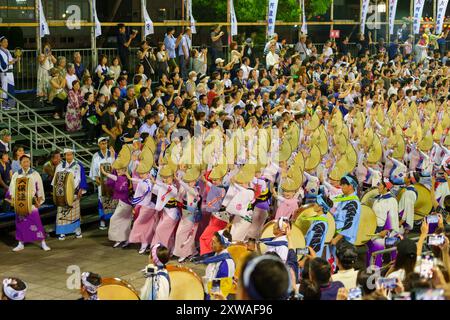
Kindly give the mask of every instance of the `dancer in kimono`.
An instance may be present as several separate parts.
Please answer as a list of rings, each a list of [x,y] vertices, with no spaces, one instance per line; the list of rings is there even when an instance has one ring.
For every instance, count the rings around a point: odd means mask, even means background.
[[[389,190],[393,185],[386,179],[378,184],[379,195],[376,197],[372,207],[377,217],[377,228],[376,230],[377,236],[373,237],[367,244],[367,254],[366,261],[368,266],[370,265],[371,257],[373,252],[385,249],[385,241],[387,237],[394,237],[400,235],[398,208],[398,203],[396,199]],[[383,264],[382,255],[377,255],[375,261],[375,265],[381,268]]]
[[[104,183],[103,178],[100,171],[100,166],[105,164],[112,165],[115,159],[115,153],[113,148],[108,149],[108,143],[109,137],[100,137],[98,140],[99,151],[94,154],[91,164],[90,172],[89,177],[96,182],[98,189],[98,210],[100,218],[100,230],[107,230],[106,223],[111,217],[117,205],[117,201],[113,200],[110,190],[104,190]]]
[[[141,243],[141,246],[139,250],[139,254],[144,254],[152,241],[155,231],[156,226],[159,220],[159,216],[155,210],[157,191],[154,178],[150,175],[150,170],[144,162],[141,162],[136,169],[136,173],[139,174],[139,179],[132,178],[128,175],[129,179],[135,183],[137,179],[137,187],[131,202],[134,207],[135,212],[138,212],[138,216],[133,225],[129,239],[129,243]]]
[[[197,180],[201,173],[199,168],[194,166],[188,169],[179,181],[180,186],[179,193],[179,198],[182,205],[182,216],[177,229],[175,237],[175,245],[173,253],[175,256],[179,257],[178,262],[182,263],[189,257],[195,256],[198,253],[195,245],[195,237],[200,220],[202,215],[200,210],[201,200],[199,187],[197,185]]]
[[[146,279],[144,285],[141,290],[140,297],[141,300],[166,300],[169,298],[171,289],[170,278],[166,266],[170,258],[170,254],[168,249],[158,243],[152,247],[149,262],[145,269],[145,275]]]
[[[232,182],[223,201],[223,205],[226,207],[226,211],[231,215],[234,215],[232,222],[231,234],[234,241],[245,241],[247,237],[252,221],[254,195],[254,191],[248,186],[254,177],[254,172],[246,165],[244,165],[236,176],[232,178]]]
[[[15,222],[16,226],[16,240],[18,241],[18,245],[12,250],[16,252],[21,251],[25,248],[24,244],[29,242],[40,241],[41,243],[41,248],[45,251],[49,251],[50,249],[46,243],[45,238],[47,237],[41,221],[38,208],[45,201],[45,197],[42,179],[41,178],[38,172],[31,168],[31,159],[29,155],[22,155],[20,158],[20,163],[21,169],[12,176],[9,189],[11,198],[13,203],[16,196],[15,192],[16,190],[16,183],[18,178],[28,178],[33,190],[32,195],[34,199],[31,213],[27,216],[23,216],[16,214]]]
[[[215,233],[226,228],[230,220],[230,217],[222,203],[226,194],[226,190],[222,182],[223,178],[227,173],[227,165],[219,165],[212,169],[212,170],[208,176],[209,182],[202,175],[202,177],[209,188],[206,199],[206,211],[211,213],[211,217],[208,225],[200,237],[200,255],[208,254],[213,251],[212,244],[212,239]]]
[[[75,150],[69,149],[64,149],[64,153],[65,159],[57,167],[55,171],[55,177],[53,178],[52,185],[55,185],[58,172],[70,172],[73,174],[74,184],[74,199],[71,207],[65,206],[64,207],[58,206],[57,208],[56,229],[55,231],[59,240],[65,240],[65,235],[75,233],[76,238],[82,238],[80,223],[80,202],[82,195],[86,193],[88,188],[84,167],[80,162],[74,159]]]
[[[9,97],[7,93],[13,96],[15,95],[14,82],[13,65],[21,58],[14,59],[8,49],[8,39],[2,35],[0,38],[0,76],[1,86],[4,92],[2,92],[1,97],[3,100],[3,110],[10,110],[15,108],[15,100]]]
[[[128,246],[128,241],[131,230],[131,225],[133,217],[132,212],[132,208],[129,197],[129,182],[126,175],[127,171],[127,164],[117,163],[117,161],[112,165],[116,170],[116,174],[111,174],[106,172],[102,166],[101,170],[102,174],[108,178],[107,185],[114,190],[113,199],[118,200],[118,204],[110,220],[110,224],[108,232],[108,237],[110,241],[114,241],[114,248],[121,246],[124,248]]]
[[[268,179],[261,175],[261,172],[256,172],[256,175],[251,184],[252,187],[255,191],[255,197],[254,208],[252,218],[252,223],[248,232],[248,237],[250,238],[259,239],[264,225],[267,219],[270,207],[272,195],[270,189],[270,182]]]
[[[174,176],[175,172],[167,165],[161,168],[158,173],[160,178],[156,180],[156,185],[158,188],[157,203],[156,201],[155,209],[157,212],[162,211],[161,217],[156,228],[155,234],[152,241],[152,246],[159,243],[168,248],[171,253],[173,251],[175,240],[175,233],[180,217],[177,198],[178,190],[174,183]]]
[[[213,280],[213,279],[228,278],[232,278],[234,275],[236,266],[227,249],[231,245],[232,237],[230,233],[226,230],[222,230],[215,233],[212,239],[212,244],[214,255],[205,258],[200,261],[200,263],[207,265],[204,278],[205,284]],[[209,299],[209,295],[207,291],[207,286],[205,285],[205,294],[207,299]]]

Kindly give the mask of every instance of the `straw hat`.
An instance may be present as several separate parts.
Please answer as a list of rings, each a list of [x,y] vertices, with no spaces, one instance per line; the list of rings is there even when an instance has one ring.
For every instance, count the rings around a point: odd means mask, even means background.
[[[147,148],[150,149],[153,154],[156,152],[156,143],[153,137],[152,136],[148,136],[145,141],[143,149]]]
[[[187,183],[195,181],[200,177],[201,173],[200,167],[195,165],[193,166],[192,166],[188,169],[186,171],[182,178],[183,181]]]
[[[342,161],[341,163],[337,162],[339,163],[336,163],[332,170],[330,171],[329,175],[329,179],[335,181],[340,181],[341,178],[346,174],[344,169],[341,166],[343,165]]]
[[[174,171],[170,166],[166,165],[164,165],[159,171],[159,173],[160,177],[165,178],[172,177],[174,175]]]
[[[288,192],[295,192],[301,187],[303,178],[301,173],[300,172],[300,171],[289,170],[287,176],[282,180],[281,187],[283,191]]]
[[[320,119],[317,113],[314,113],[309,122],[307,126],[308,130],[313,131],[320,125]]]
[[[402,159],[405,153],[405,151],[406,147],[405,142],[401,134],[396,134],[393,136],[394,146],[392,157],[398,159]]]
[[[298,152],[296,156],[293,159],[292,165],[298,168],[302,171],[305,169],[305,161],[302,152]]]
[[[367,158],[368,163],[378,163],[380,160],[382,156],[383,152],[382,145],[379,137],[376,133],[373,136],[373,142],[371,146],[369,148]]]
[[[152,151],[148,148],[144,148],[139,156],[140,161],[145,163],[147,167],[151,168],[154,164],[154,155]]]
[[[141,161],[138,165],[136,169],[136,173],[140,174],[144,174],[150,172],[152,166],[148,166],[145,162]]]
[[[279,151],[279,161],[285,161],[289,160],[293,150],[289,140],[285,139],[284,139],[281,144]]]
[[[223,178],[227,173],[228,172],[228,168],[227,164],[219,164],[212,169],[209,175],[209,178],[213,180],[219,180]]]
[[[287,139],[291,145],[292,149],[292,150],[296,150],[299,144],[300,129],[299,128],[297,124],[298,123],[293,122],[289,127],[287,133]]]
[[[438,124],[435,128],[435,130],[433,134],[433,140],[436,141],[440,141],[441,137],[442,137],[443,131],[442,127],[440,123],[438,123]]]
[[[255,176],[256,166],[251,164],[245,164],[239,171],[236,176],[235,181],[240,184],[247,184],[251,182]]]
[[[131,160],[132,150],[132,146],[127,144],[126,144],[122,146],[122,148],[112,166],[114,170],[127,168]]]
[[[424,151],[422,152],[427,152],[431,150],[433,146],[433,137],[431,134],[431,132],[430,132],[419,142],[418,146],[419,150]]]
[[[309,155],[306,159],[305,164],[305,170],[308,171],[315,169],[319,164],[321,160],[321,156],[319,148],[317,145],[313,145],[310,151]]]

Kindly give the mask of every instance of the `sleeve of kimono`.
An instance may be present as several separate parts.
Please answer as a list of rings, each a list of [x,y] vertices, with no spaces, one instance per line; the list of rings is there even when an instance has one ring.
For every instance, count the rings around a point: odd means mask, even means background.
[[[118,177],[115,175],[108,173],[106,173],[106,177],[114,181],[117,181]]]
[[[193,188],[183,181],[181,179],[179,182],[181,186],[182,186],[185,191],[194,196],[195,196],[199,193],[196,191],[197,190]]]
[[[306,242],[307,246],[309,246],[313,248],[313,249],[316,253],[321,252],[325,231],[326,233],[326,228],[325,223],[321,222],[320,222],[313,224],[311,229],[307,232],[306,238]]]
[[[40,204],[44,203],[45,201],[45,195],[42,178],[41,177],[38,172],[35,172],[35,185],[37,196],[42,199],[41,200]]]
[[[99,176],[99,167],[96,154],[95,153],[92,159],[91,164],[89,175],[89,177],[93,180],[95,180],[96,177]]]
[[[358,214],[358,206],[356,202],[354,201],[350,201],[345,204],[345,205],[342,210],[346,210],[344,225],[341,230],[340,233],[344,235],[351,234],[353,229],[355,228],[354,223],[355,216]],[[356,228],[358,227],[357,225]]]
[[[80,171],[80,178],[79,187],[82,191],[83,189],[83,194],[87,192],[88,188],[87,180],[84,167],[81,163],[79,163]]]
[[[230,272],[229,267],[227,261],[228,260],[223,260],[225,261],[222,261],[217,272],[216,277],[217,278],[225,278],[230,277]]]
[[[6,58],[5,60],[5,56],[3,52],[1,52],[0,55],[0,71],[2,72],[6,72],[8,68],[8,62]]]

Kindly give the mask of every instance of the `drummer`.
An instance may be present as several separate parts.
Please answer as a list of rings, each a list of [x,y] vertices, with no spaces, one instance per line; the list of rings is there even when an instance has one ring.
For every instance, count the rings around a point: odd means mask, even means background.
[[[366,261],[368,266],[369,266],[373,252],[385,249],[385,241],[386,237],[394,237],[400,234],[398,210],[398,203],[396,199],[390,191],[392,184],[388,179],[385,179],[379,183],[378,188],[379,195],[375,199],[372,208],[376,215],[377,219],[377,227],[376,231],[377,235],[370,240],[367,244],[368,249]],[[383,264],[382,255],[377,255],[375,262],[375,265],[381,268]]]
[[[28,286],[25,282],[17,278],[7,278],[2,281],[2,289],[0,292],[0,301],[3,300],[7,300],[18,301],[25,300],[26,295]]]
[[[289,243],[287,234],[289,233],[290,226],[287,218],[282,217],[275,221],[273,226],[273,230],[274,238],[265,238],[260,241],[267,246],[267,252],[275,252],[281,259],[285,264],[288,258],[289,247]]]
[[[201,260],[200,263],[207,265],[204,279],[208,282],[214,279],[223,278],[232,278],[235,273],[235,263],[228,252],[227,248],[231,245],[232,239],[231,234],[226,230],[222,230],[215,233],[212,240],[212,246],[214,251],[214,255]],[[206,298],[209,299],[209,295],[206,291],[206,285],[205,290]]]
[[[333,201],[327,197],[319,194],[316,199],[316,203],[314,206],[314,211],[316,212],[316,216],[306,218],[306,220],[310,220],[312,222],[305,236],[306,246],[312,248],[316,252],[317,256],[321,257],[325,242],[328,229],[328,222],[326,218],[326,214],[330,211],[333,206]]]
[[[52,184],[54,186],[56,177],[59,172],[67,171],[73,173],[74,184],[73,182],[74,190],[65,190],[65,192],[74,192],[75,197],[71,207],[65,206],[63,207],[59,206],[57,207],[56,230],[56,234],[59,235],[59,240],[65,240],[65,235],[68,234],[75,233],[76,238],[82,238],[80,223],[80,202],[82,194],[86,193],[88,188],[84,167],[80,162],[74,159],[74,150],[66,148],[63,153],[64,153],[65,159],[57,166]]]
[[[82,297],[78,300],[99,300],[97,294],[98,289],[100,286],[102,282],[102,278],[97,274],[90,272],[83,272],[81,276],[81,286],[80,290]]]
[[[111,198],[103,194],[101,178],[100,165],[104,164],[108,164],[112,165],[114,161],[115,157],[115,153],[112,147],[108,149],[108,143],[109,137],[101,137],[97,140],[99,148],[99,151],[95,153],[92,159],[89,176],[91,179],[95,181],[98,188],[98,208],[100,219],[100,230],[107,230],[106,223],[111,217],[113,213],[115,208],[110,206]]]
[[[39,207],[45,201],[45,197],[42,179],[38,172],[31,168],[31,156],[26,154],[19,157],[21,169],[12,176],[9,189],[11,193],[12,203],[14,203],[17,179],[27,177],[32,187],[33,192],[30,196],[34,198],[32,210],[30,214],[26,216],[21,216],[17,214],[15,219],[16,227],[16,240],[18,241],[18,245],[12,250],[16,252],[24,250],[24,244],[28,242],[41,241],[41,248],[45,251],[49,251],[50,247],[46,243],[45,239],[46,237],[46,233],[43,227],[39,214]]]
[[[333,201],[335,205],[334,219],[335,217],[337,235],[331,240],[331,245],[336,246],[337,243],[343,239],[353,244],[354,244],[356,240],[361,212],[361,203],[356,193],[358,186],[357,179],[351,175],[345,175],[340,181],[340,183],[343,194],[344,195],[336,197]]]

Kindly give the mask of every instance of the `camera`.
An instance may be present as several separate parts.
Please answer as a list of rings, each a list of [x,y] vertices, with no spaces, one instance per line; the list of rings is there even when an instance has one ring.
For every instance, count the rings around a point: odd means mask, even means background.
[[[153,277],[156,273],[156,268],[153,266],[148,266],[144,271],[144,277],[146,278]]]
[[[432,268],[433,270],[434,264],[434,260],[432,256],[430,255],[423,255],[421,260],[420,269],[420,276],[423,278],[427,279],[431,279],[433,275]]]
[[[439,219],[437,215],[430,215],[426,217],[427,224],[438,223]]]
[[[134,29],[132,31],[133,34],[137,34],[138,32],[138,30]]]
[[[360,300],[362,297],[362,291],[360,287],[355,287],[357,288],[353,288],[349,289],[348,294],[348,300]]]
[[[445,240],[444,236],[440,234],[432,234],[428,236],[427,244],[431,246],[439,246],[443,244],[444,244]]]
[[[297,248],[296,250],[296,254],[299,255],[308,255],[309,253],[309,248],[305,247],[307,248]]]
[[[396,288],[398,286],[396,278],[388,278],[380,277],[378,280],[378,285],[383,288],[391,290]]]

